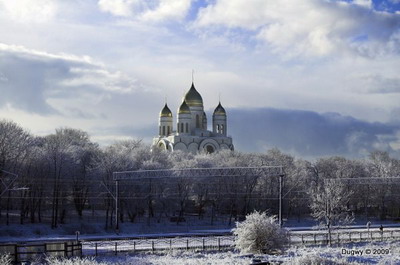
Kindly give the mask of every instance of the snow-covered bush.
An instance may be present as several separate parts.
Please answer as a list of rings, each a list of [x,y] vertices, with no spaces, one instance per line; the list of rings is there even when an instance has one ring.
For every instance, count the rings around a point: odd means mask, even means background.
[[[12,261],[10,255],[6,254],[7,255],[1,255],[0,258],[0,264],[3,265],[11,265],[12,263]]]
[[[288,241],[287,231],[280,227],[277,221],[277,217],[273,215],[266,215],[268,213],[256,211],[246,216],[246,221],[236,223],[236,227],[232,231],[236,237],[235,244],[237,249],[238,249],[243,253],[266,253],[271,254],[278,251],[282,251],[285,245]]]
[[[62,258],[49,257],[46,259],[46,263],[50,265],[50,264],[53,265],[108,265],[108,263],[104,262],[98,262],[93,258],[83,258],[75,257],[70,259]]]

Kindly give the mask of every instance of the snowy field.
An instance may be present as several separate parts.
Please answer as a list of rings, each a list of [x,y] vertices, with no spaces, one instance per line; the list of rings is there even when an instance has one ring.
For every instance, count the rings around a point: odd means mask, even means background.
[[[90,259],[85,262],[80,260],[60,262],[51,262],[55,265],[63,264],[68,265],[76,264],[89,265],[95,265],[99,264],[104,265],[118,264],[137,265],[148,265],[152,264],[163,265],[168,265],[172,264],[179,265],[212,265],[223,264],[246,265],[250,264],[255,260],[267,261],[271,264],[315,265],[320,264],[324,265],[347,264],[359,264],[400,265],[400,241],[397,242],[386,242],[362,244],[361,243],[345,245],[336,247],[307,247],[291,248],[287,250],[281,255],[242,255],[236,252],[192,252],[176,251],[157,254],[143,254],[128,256],[111,256],[94,259]],[[366,254],[370,251],[372,253]]]
[[[9,225],[1,224],[0,235],[0,242],[13,242],[20,241],[43,240],[76,239],[75,232],[80,230],[80,239],[86,239],[127,237],[144,236],[167,236],[170,234],[178,235],[199,234],[211,234],[229,232],[235,225],[234,221],[230,226],[220,220],[213,225],[210,225],[208,220],[197,220],[197,218],[186,217],[188,222],[178,224],[165,221],[160,223],[152,222],[150,226],[144,222],[131,223],[127,222],[121,224],[119,234],[116,234],[114,229],[104,230],[104,223],[99,221],[96,222],[82,221],[69,224],[63,224],[55,229],[50,229],[50,224],[11,224]],[[285,220],[285,228],[293,231],[300,230],[309,230],[313,231],[318,230],[317,222],[311,218],[304,218],[300,220],[289,219],[291,220]],[[400,226],[399,222],[372,220],[371,228],[376,230],[382,223],[387,228]],[[361,218],[356,220],[354,224],[350,226],[352,229],[359,228],[364,229],[367,221]]]
[[[47,264],[57,265],[101,265],[124,264],[131,265],[164,264],[189,265],[194,264],[198,265],[225,264],[250,264],[255,260],[267,261],[271,264],[290,264],[315,265],[320,264],[324,265],[347,264],[361,264],[400,265],[400,241],[386,241],[382,242],[362,243],[360,242],[331,247],[324,246],[312,247],[299,246],[297,247],[292,246],[282,254],[278,255],[244,255],[234,251],[208,251],[204,252],[191,250],[187,251],[180,250],[160,251],[154,254],[150,252],[142,252],[134,254],[123,254],[119,253],[117,257],[111,253],[105,256],[93,257],[88,257],[83,260],[77,259],[60,261],[52,260]],[[1,265],[7,264],[0,260]],[[31,264],[46,264],[41,262]]]
[[[178,264],[251,264],[254,258],[264,261],[268,261],[272,264],[362,264],[396,264],[400,265],[400,241],[392,242],[354,243],[343,246],[330,248],[325,246],[317,247],[292,247],[283,254],[278,256],[264,255],[266,256],[253,256],[245,255],[232,251],[210,251],[204,252],[192,250],[186,251],[180,250],[158,251],[154,254],[150,252],[143,252],[135,254],[126,254],[118,253],[118,256],[113,255],[112,251],[106,256],[100,256],[96,258],[88,258],[84,261],[80,260],[52,261],[48,264],[61,265],[73,265],[78,264],[82,265],[113,264]],[[40,225],[35,228],[43,229],[43,233],[37,233],[29,226],[22,226],[14,225],[9,227],[8,232],[1,231],[0,240],[9,241],[21,239],[23,233],[25,236],[24,241],[28,238],[32,239],[47,238],[57,239],[64,238],[74,238],[74,236],[60,235],[55,231],[49,231],[48,227],[44,225]],[[317,233],[323,233],[320,231],[314,231],[302,223],[301,226],[291,230],[293,234],[316,232]],[[102,233],[94,235],[81,235],[82,238],[98,238],[110,236],[112,233]],[[359,225],[360,229],[356,226],[348,230],[356,233],[365,229],[364,225]],[[189,235],[200,230],[182,229],[182,234]],[[126,231],[118,236],[131,236],[136,234]],[[202,232],[223,231],[230,229],[201,230]],[[379,223],[376,223],[371,230],[377,233]],[[19,228],[22,228],[18,234],[9,234],[10,231],[15,231]],[[93,248],[83,253],[93,255]],[[389,232],[389,224],[385,224],[385,232]],[[299,231],[296,229],[303,229],[307,228],[311,230]],[[398,230],[398,228],[393,227],[392,230]],[[182,241],[183,247],[186,243]],[[71,229],[71,234],[75,230]],[[169,244],[165,238],[167,246]],[[113,247],[114,241],[110,246]]]

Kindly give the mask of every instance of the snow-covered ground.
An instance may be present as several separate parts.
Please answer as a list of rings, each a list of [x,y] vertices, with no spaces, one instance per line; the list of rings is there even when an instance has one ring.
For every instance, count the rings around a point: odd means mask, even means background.
[[[90,262],[86,263],[79,263],[79,261],[68,263],[51,263],[55,265],[68,264],[106,265],[104,264],[148,265],[152,264],[163,265],[168,265],[172,264],[177,265],[225,265],[223,264],[246,265],[251,264],[254,260],[267,261],[271,264],[312,265],[317,265],[354,264],[363,264],[396,265],[400,265],[400,242],[377,242],[365,244],[360,243],[345,245],[337,247],[293,247],[287,250],[282,255],[245,255],[235,252],[207,252],[175,251],[156,254],[142,254],[122,256],[110,256],[94,259]]]
[[[225,222],[217,222],[213,225],[209,225],[209,220],[198,220],[198,218],[193,218],[187,217],[188,222],[183,222],[178,225],[169,221],[153,222],[149,225],[145,222],[132,223],[126,222],[121,224],[119,233],[117,235],[114,229],[104,230],[104,222],[94,222],[84,221],[67,224],[62,224],[56,229],[50,229],[50,224],[13,224],[9,225],[1,224],[0,235],[0,243],[22,241],[46,240],[75,239],[75,232],[80,230],[80,239],[95,239],[108,238],[127,237],[144,236],[148,237],[152,236],[156,237],[158,236],[177,235],[179,236],[191,234],[212,234],[228,232],[234,227],[234,222],[230,226]],[[285,220],[285,228],[292,230],[318,230],[316,222],[311,218],[304,218],[299,220],[295,219]],[[386,227],[399,227],[400,223],[388,220],[388,221],[371,220],[372,222],[371,228],[377,228],[382,224]],[[347,228],[365,228],[366,220],[360,218],[352,225]]]
[[[155,253],[141,253],[133,255],[103,256],[87,263],[88,265],[97,264],[178,264],[250,264],[254,259],[267,260],[272,264],[277,263],[282,264],[389,264],[400,265],[400,242],[375,242],[371,243],[355,243],[340,247],[330,248],[326,246],[322,247],[290,247],[283,255],[275,256],[250,256],[230,251],[215,252],[211,251],[206,252],[173,250]],[[57,230],[51,230],[48,225],[39,224],[33,225],[12,225],[7,227],[3,225],[0,231],[0,241],[26,241],[30,239],[43,239],[48,240],[66,238],[75,239],[74,232],[90,225],[93,233],[81,235],[79,239],[88,238],[101,238],[115,236],[115,232],[111,230],[106,233],[102,228],[102,224],[88,224],[84,223],[61,227]],[[194,233],[210,233],[230,231],[230,228],[224,225],[211,226],[194,226],[170,224],[163,228],[163,224],[148,226],[141,224],[132,225],[127,223],[122,226],[120,237],[152,235],[156,236],[165,235],[170,231],[175,231],[171,234],[181,233],[187,235]],[[311,222],[304,222],[288,224],[292,228],[298,227],[291,230],[296,234],[295,230],[305,228],[314,230]],[[366,229],[362,221],[352,228],[347,228],[355,232],[360,228]],[[378,230],[379,222],[373,222],[372,230]],[[386,228],[390,226],[398,226],[398,224],[391,224],[383,223]],[[70,262],[65,264],[82,264]],[[333,261],[330,263],[325,260]]]
[[[358,244],[349,245],[342,247],[331,248],[327,247],[309,248],[305,247],[299,248],[291,248],[282,255],[277,256],[271,255],[258,255],[254,256],[248,255],[242,255],[238,253],[232,252],[200,253],[182,252],[174,252],[161,255],[150,255],[130,256],[114,258],[103,258],[102,261],[107,261],[111,264],[166,264],[229,264],[250,264],[255,259],[272,263],[297,264],[301,264],[300,260],[311,260],[318,261],[328,260],[344,264],[352,262],[355,264],[400,264],[400,242],[392,243]],[[388,254],[366,254],[366,250],[389,250]],[[344,250],[351,254],[343,254]]]

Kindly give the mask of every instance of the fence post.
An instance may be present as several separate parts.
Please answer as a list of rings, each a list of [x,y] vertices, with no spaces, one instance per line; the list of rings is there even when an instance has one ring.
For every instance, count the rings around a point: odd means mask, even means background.
[[[220,244],[220,238],[218,238],[218,249],[219,251],[221,247]]]
[[[202,250],[205,250],[205,239],[203,236],[202,243]]]
[[[115,254],[117,257],[117,242],[115,242]]]
[[[169,240],[170,250],[172,250],[172,239]]]
[[[19,262],[18,255],[18,246],[16,243],[14,246],[15,260],[15,262],[18,263]]]
[[[314,233],[313,237],[314,235],[314,244],[316,244],[316,234]]]
[[[302,244],[304,244],[304,235],[302,234],[301,236]]]
[[[152,252],[156,251],[155,250],[154,245],[154,241],[152,239]]]
[[[67,249],[68,245],[67,247],[67,242],[64,242],[64,257],[68,257],[68,253]]]
[[[351,238],[351,232],[349,232],[349,241],[351,242],[352,241]]]
[[[95,246],[95,255],[97,258],[98,254],[98,244],[96,241]]]
[[[186,242],[186,250],[190,249],[189,248],[189,239],[187,239]]]
[[[393,229],[391,232],[391,238],[394,239],[393,233]]]
[[[360,241],[362,241],[362,232],[360,230]]]
[[[337,232],[337,242],[339,245],[340,241],[340,235],[338,231]]]
[[[134,250],[135,252],[136,250],[136,241],[133,242]]]

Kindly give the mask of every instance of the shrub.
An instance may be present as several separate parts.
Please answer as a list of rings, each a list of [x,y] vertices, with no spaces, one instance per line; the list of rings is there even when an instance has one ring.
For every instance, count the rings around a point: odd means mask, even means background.
[[[0,258],[0,264],[3,265],[11,265],[12,263],[11,256],[7,254],[3,255],[1,255]]]
[[[69,259],[65,258],[49,257],[47,258],[46,259],[46,264],[53,265],[107,265],[107,263],[102,262],[98,262],[92,257],[86,258],[82,258],[76,257]]]
[[[265,253],[272,254],[278,251],[282,251],[285,245],[288,241],[288,238],[286,230],[282,229],[277,222],[277,217],[273,215],[266,215],[268,213],[256,211],[248,215],[247,214],[245,221],[236,223],[236,227],[232,231],[236,237],[235,244],[237,249],[238,249],[243,253]]]

